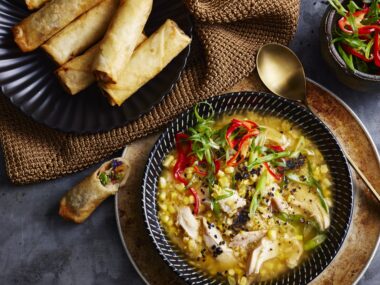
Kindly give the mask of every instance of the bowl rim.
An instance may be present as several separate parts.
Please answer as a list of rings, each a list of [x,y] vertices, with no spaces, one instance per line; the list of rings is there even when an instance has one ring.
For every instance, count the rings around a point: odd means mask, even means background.
[[[142,194],[142,209],[144,222],[149,235],[157,251],[161,257],[177,275],[187,284],[193,284],[183,278],[176,267],[168,258],[159,246],[159,245],[154,236],[148,217],[146,199],[146,188],[147,180],[151,180],[149,174],[149,169],[158,149],[162,146],[164,138],[176,122],[183,118],[190,113],[196,104],[193,105],[185,110],[168,123],[154,144],[149,154],[144,170],[141,188]],[[338,140],[327,125],[323,121],[307,108],[303,111],[308,113],[321,124],[323,128],[333,140],[337,147],[337,150],[343,160],[345,168],[347,169],[348,187],[347,191],[349,191],[351,200],[348,220],[341,239],[335,253],[333,254],[331,259],[326,265],[322,266],[322,270],[313,275],[309,281],[310,282],[316,279],[333,261],[337,256],[345,241],[352,223],[352,217],[355,199],[354,192],[354,186],[352,178],[352,171],[345,156],[341,146]],[[279,98],[289,104],[301,106],[297,102],[274,94],[269,92],[251,91],[238,91],[236,92],[230,92],[222,94],[209,98],[204,101],[212,104],[226,97],[245,96],[253,95],[256,96],[268,96],[272,98]],[[178,252],[168,240],[170,247],[176,255]],[[166,237],[166,235],[160,223],[159,224],[161,234]],[[271,283],[278,278],[275,278],[267,281],[263,281],[264,283],[269,282]],[[154,196],[154,204],[157,204],[156,196]],[[208,275],[204,271],[198,271],[202,274]],[[187,266],[192,266],[186,261]],[[215,281],[218,281],[217,277],[215,277]],[[227,111],[223,111],[219,113],[224,113]]]
[[[380,75],[365,73],[360,71],[356,69],[353,71],[349,70],[346,64],[339,54],[335,46],[332,42],[333,38],[332,34],[333,26],[336,26],[336,21],[333,19],[337,16],[337,12],[331,5],[327,4],[328,6],[325,13],[324,22],[324,27],[323,31],[325,35],[327,41],[327,45],[328,51],[332,56],[334,60],[343,71],[347,74],[355,77],[362,80],[368,81],[375,82],[375,83],[380,82]],[[343,0],[341,4],[345,4],[348,0]]]

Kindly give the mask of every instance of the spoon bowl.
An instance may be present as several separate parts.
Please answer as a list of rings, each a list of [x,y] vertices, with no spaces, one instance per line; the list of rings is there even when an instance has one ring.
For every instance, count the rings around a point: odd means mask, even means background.
[[[268,89],[277,95],[291,99],[305,104],[306,90],[306,79],[303,67],[297,56],[288,48],[282,45],[270,43],[261,47],[257,55],[257,68],[259,76]]]

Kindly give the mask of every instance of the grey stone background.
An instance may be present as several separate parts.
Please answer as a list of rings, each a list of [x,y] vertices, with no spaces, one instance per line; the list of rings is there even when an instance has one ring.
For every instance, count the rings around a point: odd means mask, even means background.
[[[53,181],[27,186],[15,186],[10,183],[5,174],[3,157],[0,155],[0,284],[82,284],[143,284],[124,252],[118,233],[114,213],[114,199],[107,200],[84,225],[78,226],[65,222],[57,216],[58,202],[63,194],[97,167],[97,165],[83,172]],[[334,92],[352,108],[364,123],[373,137],[378,149],[380,149],[380,94],[368,94],[355,92],[338,83],[321,58],[318,33],[320,20],[326,7],[326,1],[308,0],[302,0],[302,10],[297,33],[290,47],[297,53],[304,65],[307,76],[325,86]],[[373,262],[359,284],[364,285],[380,285],[380,251],[378,251]]]

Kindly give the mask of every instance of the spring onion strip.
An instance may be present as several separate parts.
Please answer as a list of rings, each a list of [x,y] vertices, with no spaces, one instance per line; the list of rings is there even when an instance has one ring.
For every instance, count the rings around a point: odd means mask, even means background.
[[[258,207],[262,193],[265,188],[267,179],[267,171],[263,171],[263,172],[259,178],[257,184],[256,190],[252,197],[252,198],[249,209],[249,216],[252,217],[255,213]]]
[[[291,154],[290,153],[289,151],[283,151],[285,152],[274,153],[263,156],[256,159],[250,164],[247,167],[249,171],[253,169],[254,166],[261,164],[265,162],[270,162],[270,161],[285,157],[287,157]]]
[[[313,249],[317,247],[323,243],[326,239],[327,237],[326,235],[322,233],[317,235],[313,238],[305,243],[304,246],[303,245],[305,251],[308,251]]]

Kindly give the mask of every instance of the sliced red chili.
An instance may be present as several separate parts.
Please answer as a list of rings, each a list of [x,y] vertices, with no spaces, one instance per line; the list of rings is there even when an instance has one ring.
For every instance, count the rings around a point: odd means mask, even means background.
[[[357,50],[345,44],[342,44],[342,48],[348,53],[351,54],[365,62],[369,62],[373,61],[373,56],[372,54],[370,58],[366,58],[364,54],[363,54]]]
[[[215,159],[214,161],[215,169],[215,174],[217,174],[220,169],[221,165],[220,161]]]
[[[374,39],[374,62],[377,67],[380,67],[380,39],[379,35],[380,33],[378,30],[375,34]]]
[[[191,159],[189,156],[192,146],[191,147],[191,142],[187,139],[190,137],[186,134],[182,133],[178,133],[175,137],[177,153],[178,155],[177,161],[173,169],[173,174],[176,180],[185,184],[186,186],[189,182],[182,176],[184,169],[188,166]]]
[[[272,176],[277,180],[278,180],[278,181],[282,179],[283,175],[278,173],[275,173],[271,168],[267,162],[265,162],[263,163],[267,170],[270,174]]]
[[[351,15],[354,17],[358,27],[358,29],[364,26],[364,25],[360,23],[361,21],[369,11],[369,8],[365,8],[354,13]],[[347,17],[343,17],[338,21],[338,25],[341,30],[346,33],[351,34],[353,33],[352,27],[351,26],[347,19]]]
[[[207,176],[207,171],[201,170],[196,164],[194,167],[194,172],[199,175],[204,177]]]
[[[277,152],[280,152],[285,151],[285,148],[279,145],[270,145],[267,147]]]
[[[231,123],[229,127],[226,132],[226,136],[225,137],[227,142],[231,148],[236,148],[234,147],[238,144],[239,140],[236,139],[232,140],[230,138],[233,132],[240,128],[242,128],[246,130],[248,132],[253,131],[253,130],[258,128],[258,126],[255,122],[248,120],[244,120],[232,119]]]
[[[200,202],[200,199],[197,192],[194,188],[189,188],[190,193],[191,193],[194,198],[194,208],[193,212],[195,216],[196,215],[199,213]]]

